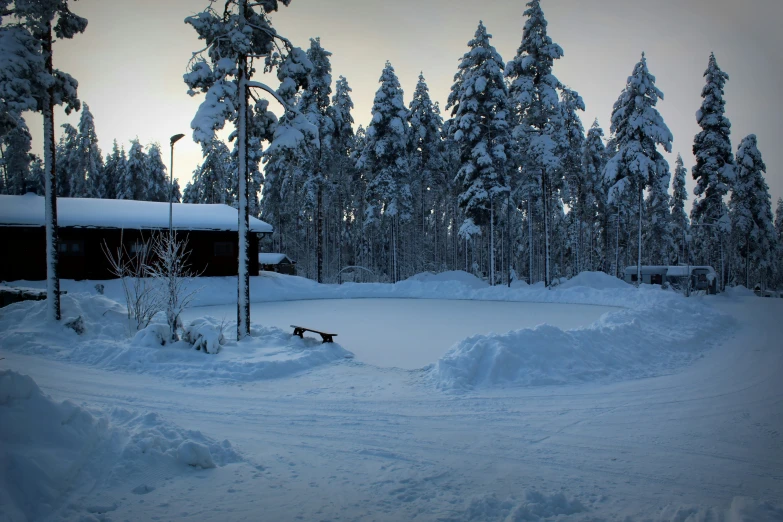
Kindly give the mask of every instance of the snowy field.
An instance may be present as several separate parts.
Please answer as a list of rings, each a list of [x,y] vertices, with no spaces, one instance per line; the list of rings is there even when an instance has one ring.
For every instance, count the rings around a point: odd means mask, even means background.
[[[157,347],[129,338],[117,287],[110,282],[100,297],[89,282],[64,282],[63,316],[82,315],[87,330],[81,337],[62,326],[42,326],[43,303],[23,303],[0,309],[0,422],[0,520],[329,520],[762,522],[783,520],[783,347],[780,342],[783,302],[740,293],[688,299],[653,287],[634,288],[599,274],[583,274],[552,291],[537,287],[490,288],[462,273],[421,277],[391,285],[319,285],[302,279],[267,275],[253,279],[254,335],[250,341],[229,341],[216,356],[175,346]],[[234,315],[228,304],[237,291],[228,278],[202,282],[205,287],[189,317]],[[342,343],[322,345],[319,340],[290,337],[287,313],[335,328]],[[414,350],[402,336],[388,341],[372,331],[394,327],[419,341]],[[395,360],[372,361],[372,354],[396,349]],[[420,343],[425,324],[434,324],[431,343]]]
[[[587,325],[598,319],[602,314],[616,309],[612,307],[589,305],[521,303],[515,302],[459,300],[415,299],[367,299],[322,299],[303,301],[265,302],[256,304],[251,311],[251,322],[291,330],[289,325],[300,325],[322,331],[338,334],[337,342],[355,355],[356,360],[377,366],[410,369],[422,368],[442,357],[452,345],[465,338],[477,334],[503,333],[546,323],[566,330]],[[222,319],[236,316],[236,305],[193,308],[183,315],[186,320],[207,315]],[[317,338],[317,334],[305,333]]]

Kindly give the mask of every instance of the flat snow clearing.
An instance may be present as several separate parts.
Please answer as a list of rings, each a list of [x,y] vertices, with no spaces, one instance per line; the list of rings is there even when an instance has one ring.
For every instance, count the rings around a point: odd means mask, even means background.
[[[440,359],[455,343],[476,334],[502,333],[547,324],[566,330],[585,326],[597,320],[605,313],[618,309],[613,307],[590,305],[427,299],[324,299],[292,301],[252,303],[251,318],[253,324],[289,329],[294,324],[337,334],[336,342],[355,354],[356,360],[377,366],[410,369],[422,368]],[[237,314],[235,305],[192,308],[183,317],[188,320],[203,316],[232,318]]]

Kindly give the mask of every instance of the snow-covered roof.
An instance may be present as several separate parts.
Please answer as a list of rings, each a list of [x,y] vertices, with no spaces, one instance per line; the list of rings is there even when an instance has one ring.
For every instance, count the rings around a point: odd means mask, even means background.
[[[281,263],[283,260],[288,259],[289,263],[292,261],[284,254],[280,253],[258,253],[258,260],[260,264],[269,265],[273,265]]]
[[[714,269],[710,266],[704,266],[690,265],[690,267],[686,266],[673,266],[643,265],[641,268],[642,274],[664,274],[671,277],[685,277],[688,273],[688,268],[690,268],[691,273],[695,270],[706,270],[711,273],[715,273]],[[624,273],[634,275],[637,271],[637,267],[634,265],[626,268]]]
[[[127,200],[57,197],[58,227],[90,228],[141,229],[167,229],[169,221],[169,204],[165,202],[155,202]],[[238,231],[238,211],[230,206],[221,204],[192,204],[174,203],[172,211],[173,227],[180,230],[197,230]],[[44,197],[29,193],[22,196],[0,195],[0,226],[44,226]],[[271,233],[273,229],[271,225],[258,219],[250,217],[250,231],[254,233]]]

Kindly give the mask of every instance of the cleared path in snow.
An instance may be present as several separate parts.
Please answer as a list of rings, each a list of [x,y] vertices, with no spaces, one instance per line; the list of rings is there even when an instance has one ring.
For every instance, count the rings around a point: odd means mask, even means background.
[[[418,369],[436,361],[455,343],[475,334],[503,333],[547,323],[565,330],[589,325],[603,314],[617,309],[605,306],[484,301],[417,299],[326,299],[314,300],[252,303],[251,308],[252,323],[288,329],[293,324],[337,334],[336,342],[355,354],[356,360],[382,367],[396,367],[406,369]],[[183,319],[188,320],[207,315],[219,318],[235,318],[236,306],[223,306],[195,307],[185,313]]]

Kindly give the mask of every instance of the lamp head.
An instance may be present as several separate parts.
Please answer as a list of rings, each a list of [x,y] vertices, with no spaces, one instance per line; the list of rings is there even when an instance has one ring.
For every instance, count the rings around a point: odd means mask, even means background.
[[[185,136],[183,135],[185,134],[177,134],[170,137],[170,144],[173,146],[175,142],[176,142]]]

